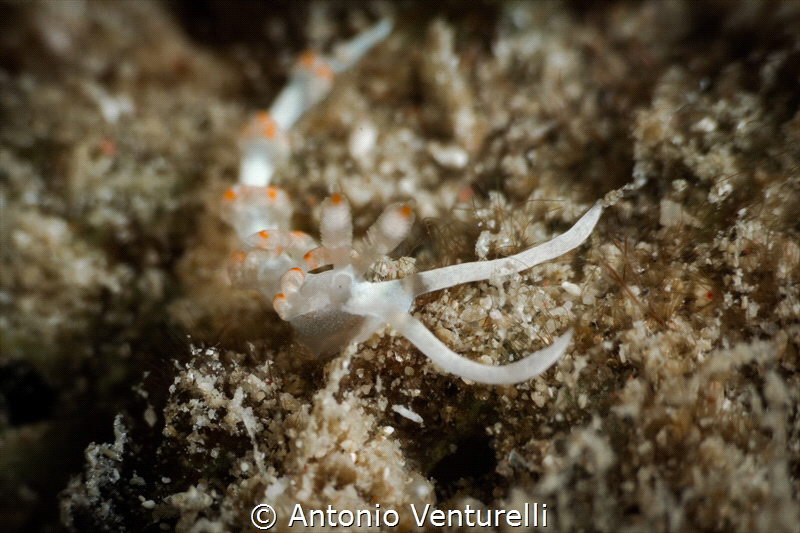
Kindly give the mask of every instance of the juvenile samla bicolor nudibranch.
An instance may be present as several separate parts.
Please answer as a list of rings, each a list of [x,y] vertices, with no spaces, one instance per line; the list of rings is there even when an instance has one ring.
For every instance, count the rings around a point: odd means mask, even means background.
[[[473,381],[488,384],[511,384],[526,381],[542,373],[563,355],[572,337],[572,329],[556,338],[552,344],[510,364],[494,366],[477,363],[453,352],[409,312],[417,296],[457,285],[520,272],[572,250],[585,241],[593,230],[602,212],[602,206],[598,203],[587,211],[569,230],[547,242],[506,258],[460,264],[414,274],[392,281],[368,282],[363,276],[372,264],[398,246],[410,230],[414,217],[410,206],[402,204],[391,204],[369,229],[362,245],[356,251],[352,242],[352,218],[349,204],[341,194],[334,194],[323,202],[320,226],[322,246],[310,250],[281,276],[279,292],[273,297],[273,306],[282,319],[289,321],[296,332],[298,341],[316,354],[335,352],[353,342],[362,342],[386,323],[398,331],[423,353],[446,371]]]

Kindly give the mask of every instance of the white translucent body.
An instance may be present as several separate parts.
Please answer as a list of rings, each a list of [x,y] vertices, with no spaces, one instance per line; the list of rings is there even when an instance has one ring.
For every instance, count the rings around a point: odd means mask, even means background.
[[[244,185],[253,186],[266,186],[277,168],[286,158],[288,150],[271,139],[264,138],[239,143],[242,154],[239,177],[239,182]]]
[[[422,352],[446,371],[473,381],[490,384],[511,384],[529,380],[544,371],[562,356],[571,339],[571,330],[554,340],[553,344],[511,364],[499,366],[484,365],[462,357],[448,348],[420,322],[409,314],[415,296],[469,282],[519,272],[568,252],[581,244],[591,233],[603,209],[599,204],[593,207],[568,231],[552,240],[509,257],[495,260],[462,264],[411,275],[401,279],[374,283],[364,280],[358,266],[364,253],[341,253],[341,244],[350,240],[334,228],[350,228],[350,212],[345,200],[338,196],[337,201],[323,204],[322,226],[323,248],[336,243],[337,249],[329,249],[329,256],[338,256],[331,269],[317,274],[305,272],[298,288],[298,276],[293,276],[291,286],[284,284],[273,300],[277,313],[295,327],[299,341],[318,353],[336,351],[351,342],[362,342],[386,323],[403,335]],[[378,223],[369,229],[369,245],[384,249],[396,246],[401,233],[405,237],[412,219],[407,206],[391,206],[380,219],[403,221],[403,231],[384,231]]]
[[[452,351],[409,312],[416,296],[460,284],[516,273],[559,256],[579,246],[591,233],[603,209],[596,204],[568,231],[550,241],[507,258],[456,265],[408,276],[402,279],[375,283],[366,281],[363,276],[373,263],[395,248],[407,235],[413,222],[413,214],[408,206],[397,204],[389,206],[368,232],[359,251],[352,248],[352,224],[350,208],[345,199],[337,194],[323,202],[320,228],[322,246],[318,247],[311,237],[301,232],[289,232],[291,205],[285,192],[268,185],[275,170],[286,158],[290,150],[288,131],[307,110],[322,99],[331,87],[333,76],[349,67],[391,32],[392,20],[386,19],[336,48],[335,58],[324,58],[315,54],[304,54],[286,85],[267,112],[258,113],[245,130],[240,141],[241,150],[240,185],[226,192],[222,215],[236,230],[243,245],[251,245],[250,251],[234,253],[229,269],[230,278],[237,286],[260,290],[273,298],[273,305],[279,316],[293,325],[299,341],[315,353],[332,353],[351,343],[362,342],[387,323],[445,371],[473,381],[489,384],[511,384],[526,381],[542,373],[563,355],[572,337],[572,329],[556,338],[551,345],[510,364],[499,366],[484,365],[465,358]]]
[[[392,19],[384,19],[352,39],[336,46],[336,56],[328,58],[309,51],[303,54],[291,73],[289,80],[270,106],[267,113],[276,128],[270,135],[245,133],[240,143],[242,155],[239,182],[244,185],[255,186],[265,186],[269,184],[273,174],[288,156],[290,149],[288,133],[305,112],[323,99],[331,89],[335,75],[349,68],[374,46],[388,36],[393,26]]]
[[[289,80],[267,111],[260,111],[246,124],[239,138],[241,159],[238,185],[226,191],[221,212],[222,217],[235,229],[243,247],[251,247],[248,251],[235,253],[229,265],[229,276],[237,286],[249,288],[258,288],[272,295],[279,290],[281,275],[288,269],[302,266],[314,269],[316,262],[324,262],[330,258],[327,250],[320,250],[312,257],[304,258],[305,253],[318,247],[309,235],[290,231],[290,220],[293,209],[286,192],[269,184],[274,173],[286,160],[291,151],[289,131],[305,112],[321,100],[331,88],[334,76],[350,67],[391,32],[393,24],[392,19],[384,19],[352,39],[337,46],[335,57],[327,58],[310,51],[304,52],[293,69]],[[347,235],[347,241],[335,247],[340,255],[349,247],[351,227],[334,228],[338,235]],[[270,231],[268,236],[259,235],[264,230]]]

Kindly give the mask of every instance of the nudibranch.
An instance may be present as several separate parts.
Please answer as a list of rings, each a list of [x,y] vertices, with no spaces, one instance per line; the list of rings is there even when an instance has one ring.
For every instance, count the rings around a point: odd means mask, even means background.
[[[321,205],[320,235],[322,245],[302,253],[303,246],[313,246],[311,241],[299,242],[306,237],[296,236],[296,242],[280,233],[294,252],[284,256],[291,265],[279,279],[277,293],[272,293],[276,283],[259,284],[258,280],[266,268],[278,267],[260,261],[260,235],[256,233],[250,242],[256,247],[233,268],[232,278],[273,297],[274,309],[282,319],[290,322],[300,343],[316,354],[332,353],[352,343],[361,343],[386,324],[404,336],[425,355],[446,371],[472,381],[488,384],[511,384],[526,381],[542,373],[564,354],[572,336],[572,329],[556,338],[552,344],[510,364],[495,366],[478,363],[453,352],[417,319],[409,313],[417,296],[462,284],[520,272],[573,250],[586,240],[593,230],[602,212],[601,204],[594,205],[567,231],[551,240],[511,256],[494,260],[465,263],[414,274],[390,281],[369,282],[363,276],[374,263],[399,245],[409,232],[415,217],[410,205],[394,204],[389,206],[367,232],[366,237],[358,248],[353,248],[351,208],[342,194],[334,194]],[[268,240],[274,236],[263,232]]]

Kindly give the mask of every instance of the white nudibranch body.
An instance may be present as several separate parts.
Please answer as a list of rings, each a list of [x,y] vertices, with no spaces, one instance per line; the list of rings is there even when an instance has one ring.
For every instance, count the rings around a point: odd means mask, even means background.
[[[291,150],[289,131],[305,112],[323,99],[331,89],[335,76],[351,67],[374,46],[388,36],[393,26],[393,21],[387,17],[348,41],[336,45],[334,57],[325,57],[311,50],[302,53],[293,67],[288,81],[267,110],[258,112],[241,133],[239,145],[242,153],[239,181],[242,185],[262,187],[268,185],[275,170],[285,161]]]
[[[602,211],[600,203],[589,209],[567,232],[547,242],[506,258],[461,264],[415,274],[396,280],[377,282],[366,281],[363,275],[374,262],[395,248],[407,235],[413,222],[413,212],[408,205],[396,204],[389,206],[369,230],[359,250],[352,247],[352,223],[349,205],[342,195],[335,194],[323,202],[320,228],[323,245],[311,250],[281,277],[278,292],[273,299],[273,306],[282,319],[289,321],[296,332],[298,341],[316,354],[336,352],[351,342],[362,342],[387,323],[444,370],[472,381],[489,384],[511,384],[526,381],[543,372],[562,356],[573,335],[571,330],[559,337],[549,346],[510,364],[499,366],[484,365],[462,357],[451,350],[409,312],[416,296],[460,284],[523,271],[574,249],[589,237]],[[324,265],[329,269],[319,273],[310,272]]]
[[[349,67],[391,32],[392,20],[386,19],[337,47],[335,56],[328,59],[309,51],[301,56],[288,82],[269,109],[258,113],[244,129],[239,142],[242,153],[239,184],[223,193],[222,217],[233,226],[248,252],[234,252],[229,265],[230,280],[239,287],[256,289],[273,299],[273,306],[278,315],[292,325],[299,342],[316,354],[334,353],[350,343],[361,343],[386,324],[398,331],[430,359],[446,371],[473,381],[489,384],[511,384],[526,381],[542,373],[563,355],[573,335],[571,330],[556,338],[551,345],[507,365],[493,366],[476,363],[453,352],[409,312],[416,296],[461,284],[517,273],[559,256],[579,246],[590,235],[602,211],[600,203],[589,209],[570,230],[550,241],[506,258],[455,265],[383,282],[368,282],[363,276],[374,263],[397,247],[410,231],[414,218],[411,207],[401,204],[391,204],[370,228],[359,249],[353,248],[351,207],[338,192],[322,203],[320,224],[321,246],[303,232],[289,231],[292,208],[287,192],[269,185],[273,172],[291,152],[289,130],[308,109],[322,99],[331,87],[335,75]]]
[[[243,246],[250,251],[233,253],[229,267],[229,275],[237,285],[273,293],[278,290],[281,273],[298,264],[306,252],[317,247],[315,241],[304,232],[290,231],[290,219],[294,211],[288,195],[282,188],[269,185],[273,174],[285,161],[291,152],[290,130],[305,112],[323,99],[331,88],[336,75],[352,66],[374,46],[389,35],[393,26],[393,19],[385,18],[348,41],[338,44],[332,57],[325,57],[311,50],[300,55],[291,72],[289,81],[268,109],[257,112],[244,127],[239,137],[241,156],[239,183],[224,192],[220,216],[234,228]]]

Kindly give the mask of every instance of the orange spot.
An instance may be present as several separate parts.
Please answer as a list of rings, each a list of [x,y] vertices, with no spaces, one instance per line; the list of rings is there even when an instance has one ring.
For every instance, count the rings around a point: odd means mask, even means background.
[[[311,68],[316,60],[316,56],[315,52],[311,50],[307,50],[300,55],[299,62],[300,65],[306,68]]]
[[[331,68],[327,64],[322,64],[314,68],[313,72],[316,77],[324,79],[328,81],[332,81],[335,75]]]
[[[337,193],[334,193],[331,197],[331,203],[336,206],[338,206],[342,201],[342,199],[341,194]]]
[[[311,253],[312,252],[307,252],[303,257],[306,262],[310,261],[312,256]]]
[[[400,207],[399,212],[403,218],[409,218],[411,214],[411,210],[410,206],[406,205],[404,205]]]
[[[241,263],[246,259],[246,253],[245,253],[241,251],[236,251],[231,255],[230,259],[232,262]]]
[[[269,233],[268,230],[261,230],[258,234],[261,238],[266,239],[269,237]]]
[[[266,194],[269,199],[274,200],[276,199],[277,195],[277,190],[276,188],[272,186],[268,186],[266,190]]]
[[[107,138],[104,138],[99,142],[98,147],[102,154],[108,156],[115,155],[117,150],[114,141]]]
[[[549,282],[548,280],[544,280],[542,283],[542,286],[545,287],[549,286]]]
[[[254,118],[255,125],[259,127],[261,135],[268,138],[273,138],[276,134],[276,125],[267,111],[262,110],[262,111],[257,112]]]
[[[300,238],[304,238],[306,234],[305,233],[301,231],[294,230],[290,232],[293,236]]]
[[[285,295],[282,293],[277,293],[274,298],[273,301],[284,299],[286,299]]]
[[[227,201],[231,201],[237,199],[238,195],[235,189],[231,188],[230,188],[223,192],[223,199]]]
[[[300,268],[294,267],[290,269],[292,271],[296,271],[302,274],[302,270]]]

